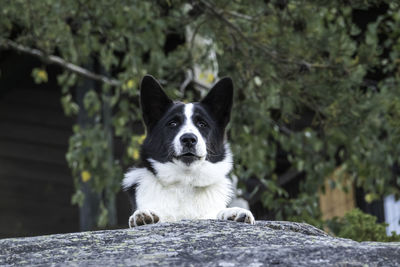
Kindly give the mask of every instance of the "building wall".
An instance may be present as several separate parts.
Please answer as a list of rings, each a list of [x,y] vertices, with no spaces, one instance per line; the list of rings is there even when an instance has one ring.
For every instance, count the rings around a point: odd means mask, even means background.
[[[73,124],[77,123],[77,117],[68,118],[64,114],[61,104],[61,90],[57,83],[57,76],[62,70],[53,66],[45,66],[35,58],[5,50],[0,50],[0,238],[20,236],[28,236],[79,231],[79,207],[71,204],[71,197],[74,191],[73,180],[65,158]],[[128,198],[125,193],[121,192],[117,195],[117,206],[118,224],[112,228],[126,228],[131,211]],[[34,84],[31,74],[32,68],[45,67],[48,74],[49,82],[42,84]],[[115,157],[121,158],[125,150],[121,140],[114,138],[114,147]],[[136,127],[138,131],[143,131],[140,122]]]
[[[329,179],[326,179],[325,184],[325,190],[323,193],[322,190],[319,194],[320,209],[322,214],[322,218],[326,221],[335,217],[342,217],[348,212],[355,208],[355,197],[354,188],[350,180],[347,185],[347,190],[337,187],[331,189],[330,182],[338,180],[334,176]]]
[[[394,195],[389,195],[391,196],[387,196],[384,200],[385,220],[388,225],[387,230],[387,234],[390,235],[392,231],[394,231],[398,234],[400,234],[400,200],[396,201]]]
[[[55,74],[58,70],[53,68],[48,69],[50,79],[48,83],[41,85],[34,84],[30,74],[33,66],[40,66],[39,62],[32,58],[20,56],[9,51],[0,51],[0,113],[0,237],[25,236],[78,231],[78,207],[71,205],[71,196],[73,192],[71,173],[64,158],[68,147],[68,141],[72,131],[73,119],[65,117],[60,103],[61,91],[56,85]]]

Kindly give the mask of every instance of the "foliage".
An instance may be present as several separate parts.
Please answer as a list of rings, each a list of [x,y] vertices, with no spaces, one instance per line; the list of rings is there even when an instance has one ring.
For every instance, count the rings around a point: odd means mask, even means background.
[[[393,166],[399,163],[400,139],[400,60],[400,5],[394,1],[325,1],[280,0],[264,1],[217,1],[195,0],[188,4],[184,1],[112,1],[106,0],[66,1],[44,0],[40,1],[0,0],[0,38],[11,39],[21,44],[39,49],[47,54],[56,54],[67,61],[80,66],[102,66],[95,71],[117,78],[122,86],[110,86],[106,83],[95,90],[88,90],[84,106],[78,105],[73,88],[83,82],[84,78],[66,71],[58,78],[63,91],[62,104],[67,115],[74,115],[84,108],[95,123],[92,128],[74,127],[67,159],[74,174],[77,193],[73,200],[80,203],[82,172],[89,172],[91,179],[84,179],[98,192],[108,190],[110,195],[116,194],[121,177],[121,164],[131,164],[136,160],[139,136],[131,127],[140,120],[137,97],[140,78],[147,72],[161,79],[170,96],[191,101],[197,94],[190,90],[178,90],[186,71],[196,64],[208,66],[212,65],[207,54],[208,49],[215,48],[219,69],[219,77],[232,76],[235,83],[235,106],[230,127],[230,137],[235,157],[235,175],[240,178],[240,185],[246,190],[246,180],[256,176],[265,188],[261,201],[279,219],[292,218],[319,218],[317,194],[325,179],[339,164],[355,183],[371,196],[390,194],[400,195],[400,177],[393,172]],[[280,184],[282,173],[276,163],[281,150],[287,152],[285,158],[293,169],[306,174],[297,196],[291,196]],[[190,27],[197,34],[211,39],[214,44],[200,52],[193,48],[192,40],[187,40],[167,51],[168,34],[185,36],[185,27]],[[112,135],[121,138],[127,147],[124,162],[113,161],[108,124],[112,126]],[[354,13],[383,6],[385,11],[369,18],[368,24],[360,25],[354,22]],[[108,105],[113,112],[108,122],[104,115],[104,105]],[[46,82],[39,69],[32,74],[39,82]]]
[[[386,231],[387,223],[376,223],[377,217],[364,213],[360,210],[356,208],[349,212],[345,214],[344,218],[336,218],[328,222],[328,226],[337,236],[345,238],[349,238],[359,242],[364,241],[394,242],[400,242],[400,235],[393,231],[390,236],[386,236]]]
[[[46,71],[42,69],[34,68],[32,71],[32,76],[35,82],[36,83],[40,84],[41,83],[46,83],[48,80],[48,76]]]

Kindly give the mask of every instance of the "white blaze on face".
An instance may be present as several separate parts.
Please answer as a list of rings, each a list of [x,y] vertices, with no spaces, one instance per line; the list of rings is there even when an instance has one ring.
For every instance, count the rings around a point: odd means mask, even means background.
[[[195,152],[197,156],[204,158],[205,158],[207,153],[205,140],[203,138],[197,127],[194,124],[192,118],[194,106],[192,103],[188,103],[190,104],[185,104],[184,109],[185,120],[180,130],[174,139],[173,143],[175,151],[177,155],[181,154],[183,149],[182,145],[180,141],[180,138],[183,134],[190,133],[194,134],[197,138],[197,143],[195,147],[196,152]]]

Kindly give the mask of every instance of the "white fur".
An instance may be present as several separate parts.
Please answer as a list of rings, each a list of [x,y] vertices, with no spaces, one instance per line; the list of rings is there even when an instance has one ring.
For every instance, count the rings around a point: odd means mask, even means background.
[[[205,160],[204,158],[189,165],[187,165],[178,161],[163,163],[153,160],[150,161],[158,176],[144,168],[133,169],[126,174],[123,183],[123,188],[128,188],[137,183],[136,194],[137,210],[152,210],[159,216],[161,222],[171,221],[171,222],[183,219],[216,219],[218,212],[225,208],[231,199],[233,193],[231,181],[226,177],[232,168],[232,156],[228,145],[226,143],[226,155],[223,161],[214,163]]]
[[[196,126],[194,125],[192,120],[193,110],[194,107],[192,103],[188,103],[190,104],[185,104],[184,111],[185,117],[186,117],[184,125],[182,127],[174,139],[173,143],[176,155],[177,154],[181,154],[183,148],[180,139],[183,134],[190,133],[195,134],[198,140],[195,147],[197,156],[202,157],[200,158],[205,158],[207,154],[206,145],[206,144],[202,136]]]

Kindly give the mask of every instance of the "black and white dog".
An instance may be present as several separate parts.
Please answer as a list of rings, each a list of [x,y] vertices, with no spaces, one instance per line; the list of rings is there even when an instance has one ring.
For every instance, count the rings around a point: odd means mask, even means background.
[[[122,187],[129,192],[134,192],[131,196],[136,204],[137,209],[129,219],[129,227],[160,222],[172,222],[184,219],[223,219],[254,224],[255,220],[251,212],[241,208],[226,208],[233,195],[232,184],[227,175],[231,171],[233,162],[229,146],[225,139],[225,129],[229,121],[233,98],[233,84],[231,78],[223,78],[213,87],[205,98],[200,102],[186,104],[172,101],[164,92],[159,83],[151,76],[145,76],[141,83],[140,101],[147,132],[147,136],[143,143],[140,154],[144,167],[131,169],[125,176]]]

